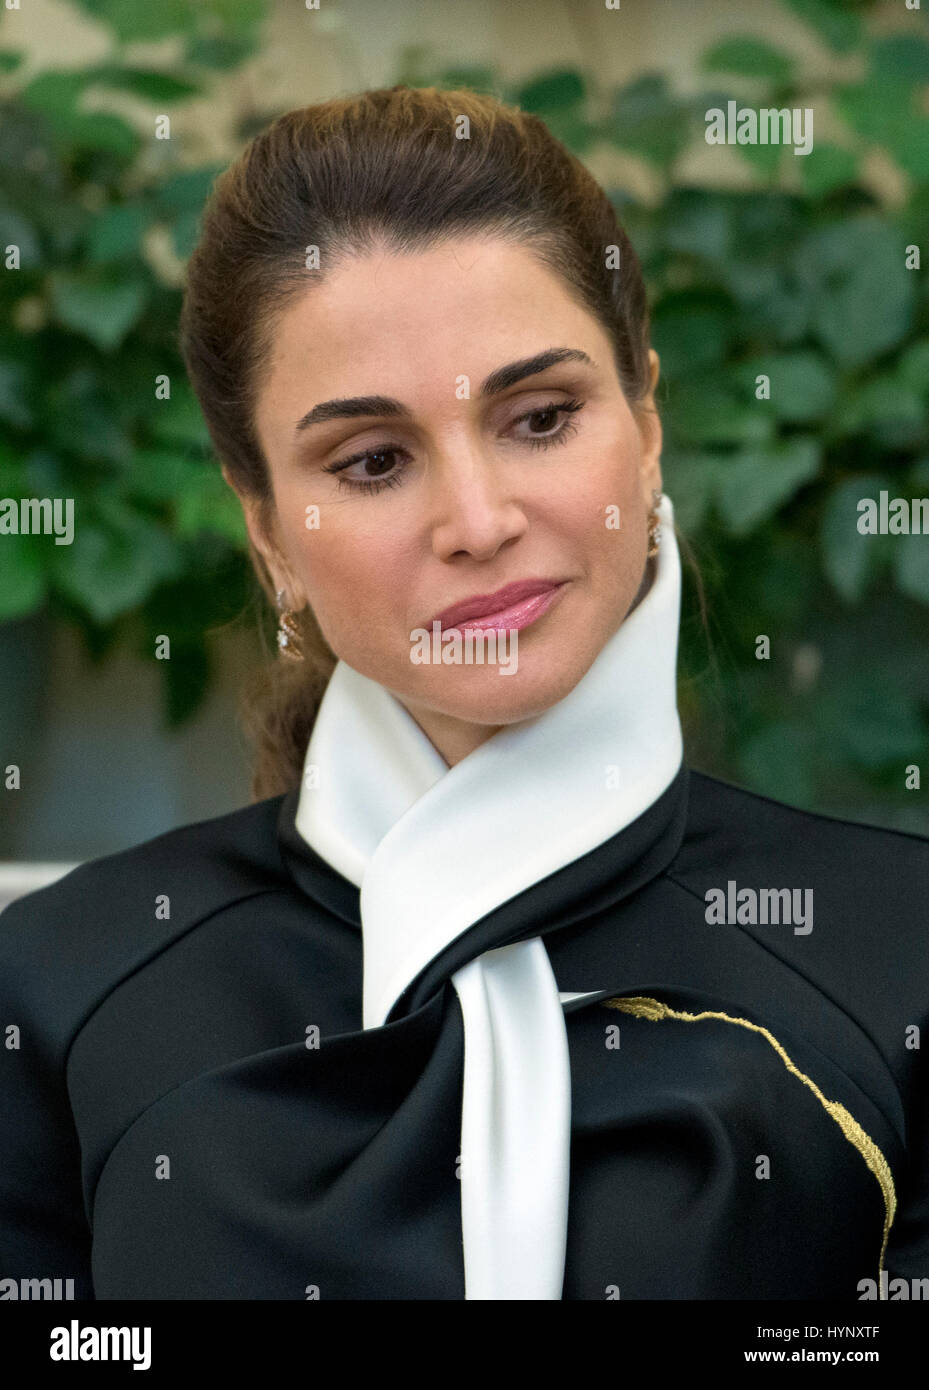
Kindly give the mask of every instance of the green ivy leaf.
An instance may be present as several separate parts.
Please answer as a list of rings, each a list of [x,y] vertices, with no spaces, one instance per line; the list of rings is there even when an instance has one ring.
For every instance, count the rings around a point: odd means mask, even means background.
[[[722,71],[783,82],[793,75],[794,66],[791,58],[781,50],[751,35],[733,35],[716,44],[702,55],[701,66],[704,71]]]
[[[0,532],[0,623],[23,617],[31,613],[41,605],[46,593],[45,567],[43,560],[42,543],[54,545],[54,538],[44,537],[38,538],[31,535],[7,534]]]
[[[745,783],[767,795],[793,805],[808,806],[812,802],[814,790],[809,770],[812,760],[812,735],[808,724],[795,720],[779,719],[746,740],[738,755],[738,766]]]
[[[98,518],[82,516],[80,502],[75,505],[75,537],[71,547],[60,547],[52,565],[53,583],[65,596],[85,610],[95,623],[107,624],[141,604],[159,583],[179,573],[179,557],[176,545],[162,529],[126,508],[119,510],[119,500],[102,494],[94,500]]]
[[[32,412],[27,402],[27,395],[30,384],[28,371],[25,362],[11,359],[0,359],[0,420],[17,428],[25,429],[31,426],[33,422]]]
[[[747,262],[754,267],[760,264],[777,268],[784,261],[784,248],[809,228],[810,210],[801,200],[776,190],[746,192],[738,197],[733,205],[734,238]]]
[[[76,149],[101,150],[128,160],[135,156],[142,139],[129,124],[114,114],[102,111],[81,111],[77,104],[90,82],[89,69],[44,71],[32,79],[18,95],[18,100],[26,109],[37,113],[43,118],[58,148],[59,157],[71,157]]]
[[[232,489],[227,485],[218,469],[204,466],[201,471],[197,487],[189,487],[177,497],[175,510],[177,534],[182,537],[195,537],[204,532],[219,535],[240,546],[246,544],[248,537],[241,504]]]
[[[494,93],[498,90],[498,82],[494,69],[481,65],[455,65],[442,70],[439,85],[448,90],[464,89],[477,92]]]
[[[200,488],[200,476],[206,467],[216,467],[190,458],[183,453],[181,449],[140,448],[134,451],[131,467],[126,476],[127,493],[131,498],[148,503],[157,504],[176,501],[183,492]]]
[[[837,111],[860,135],[883,146],[903,169],[917,179],[929,178],[929,117],[923,113],[919,103],[919,90],[908,80],[885,74],[871,73],[863,81],[842,86],[836,89],[832,99]]]
[[[26,480],[26,469],[22,460],[18,453],[0,439],[0,498],[8,497],[21,494],[25,495],[29,490]]]
[[[810,298],[812,332],[841,365],[861,365],[899,343],[911,326],[914,303],[914,281],[904,264],[902,236],[876,214],[868,213],[849,220],[842,220],[814,230],[804,239],[793,260],[793,269]]]
[[[832,50],[839,53],[847,53],[862,41],[862,29],[860,16],[844,6],[843,0],[785,0],[798,16],[812,27]]]
[[[184,51],[184,57],[187,64],[217,71],[226,71],[240,66],[255,51],[256,41],[254,37],[221,35],[212,36],[198,35],[189,40]]]
[[[719,477],[727,462],[725,456],[708,452],[680,451],[671,444],[663,453],[662,466],[665,490],[673,501],[676,524],[686,533],[696,531],[703,523],[717,489]]]
[[[172,381],[172,395],[168,398],[155,401],[147,423],[156,441],[179,446],[195,446],[206,449],[211,448],[211,440],[197,398],[182,376]]]
[[[57,125],[65,124],[75,114],[77,102],[88,84],[87,72],[80,69],[54,69],[40,72],[27,83],[18,94],[18,100],[26,109],[36,112]]]
[[[850,683],[831,692],[823,699],[822,716],[828,719],[836,739],[854,761],[864,768],[877,769],[887,764],[911,760],[913,751],[921,745],[925,732],[915,701],[882,673],[869,667],[865,676],[851,676]]]
[[[5,252],[5,248],[12,245],[19,246],[21,270],[30,270],[42,264],[41,242],[35,225],[17,209],[4,204],[0,195],[0,244]]]
[[[652,342],[661,359],[662,374],[669,378],[688,377],[695,371],[715,366],[725,360],[735,329],[735,316],[726,296],[712,289],[702,288],[665,295],[656,305],[652,317]]]
[[[842,481],[833,488],[821,514],[819,542],[824,571],[836,593],[849,604],[857,604],[882,566],[887,549],[878,544],[880,537],[860,533],[858,529],[858,502],[867,497],[877,498],[881,490],[889,488],[888,479],[879,475],[862,475]]]
[[[769,547],[767,556],[752,556],[753,569],[759,569],[757,590],[764,612],[771,614],[771,621],[778,623],[778,630],[787,630],[787,624],[803,630],[807,625],[805,616],[818,591],[818,579],[815,554],[806,537],[791,531],[778,530],[765,537]]]
[[[78,113],[62,134],[62,153],[69,158],[78,150],[91,152],[94,156],[108,154],[128,164],[135,158],[143,143],[142,138],[127,122],[114,114],[102,111],[94,111],[86,113]]]
[[[743,332],[746,336],[771,339],[780,344],[792,346],[807,335],[811,309],[809,297],[797,283],[788,270],[758,264],[733,261],[723,271],[726,285],[743,309]]]
[[[893,79],[880,78],[872,72],[860,81],[837,85],[832,94],[833,103],[837,111],[856,133],[872,141],[892,145],[901,127],[911,115],[912,95],[909,85]]]
[[[758,144],[736,145],[732,147],[739,155],[753,165],[759,174],[764,178],[771,179],[776,174],[784,156],[785,147],[777,144]]]
[[[532,79],[518,88],[515,94],[517,103],[524,111],[541,114],[573,109],[583,102],[586,96],[584,81],[579,73],[572,69],[555,69]]]
[[[749,449],[734,455],[719,475],[716,496],[717,509],[731,535],[746,536],[794,496],[799,489],[817,475],[820,462],[820,445],[817,439],[797,436],[776,447]]]
[[[731,210],[729,198],[715,191],[691,188],[676,188],[671,190],[661,222],[665,245],[672,250],[692,255],[711,263],[722,262],[731,252]]]
[[[869,46],[872,71],[876,77],[916,85],[929,83],[929,40],[918,34],[900,32],[872,40]]]
[[[137,276],[130,277],[111,273],[90,273],[83,271],[55,271],[48,276],[48,283],[51,305],[59,322],[90,340],[105,351],[111,351],[119,345],[140,317],[149,293],[149,283]]]
[[[588,119],[584,110],[587,94],[583,77],[573,69],[559,69],[545,73],[516,89],[512,101],[522,109],[542,116],[553,135],[577,154],[585,154],[596,137],[596,131]]]
[[[929,180],[929,118],[913,116],[899,132],[892,146],[892,151],[900,167],[913,178],[923,181]]]
[[[206,15],[205,30],[208,26],[210,32],[221,32],[236,35],[248,35],[254,37],[267,16],[267,0],[196,0],[195,9],[200,23]]]
[[[167,213],[199,213],[211,190],[215,179],[222,170],[223,165],[214,163],[200,168],[178,171],[166,178],[153,192],[153,204],[156,210]]]
[[[894,547],[894,576],[897,590],[922,603],[929,604],[929,533],[911,533],[893,537]]]
[[[820,197],[833,192],[837,189],[854,183],[858,176],[858,156],[852,151],[828,142],[816,142],[809,153],[798,160],[800,172],[807,189],[812,196]]]
[[[160,0],[154,4],[140,3],[136,0],[76,0],[82,9],[111,28],[118,39],[124,42],[137,42],[164,39],[188,31],[194,26],[197,4],[189,0]]]
[[[201,227],[201,212],[190,212],[181,214],[177,217],[171,230],[175,253],[180,260],[186,261],[192,253],[200,235]]]
[[[188,99],[203,92],[201,84],[157,69],[127,67],[114,64],[102,64],[84,70],[90,81],[117,90],[126,91],[151,102],[169,104]]]
[[[918,460],[909,471],[909,486],[916,490],[924,490],[929,491],[929,457]]]
[[[770,380],[770,402],[758,401],[758,408],[770,411],[777,420],[787,423],[811,423],[821,420],[832,407],[836,392],[836,377],[834,369],[821,355],[811,350],[802,350],[796,352],[763,354],[737,364],[731,369],[733,378],[754,401],[758,375],[767,375]]]
[[[924,432],[927,409],[924,393],[910,385],[897,370],[877,374],[873,379],[849,386],[837,406],[831,424],[836,433],[843,435],[869,434],[889,449],[906,447],[919,441]]]
[[[22,489],[23,495],[55,497],[67,495],[74,483],[70,458],[66,464],[61,455],[50,451],[46,447],[38,446],[28,453],[23,462],[24,483]]]
[[[690,119],[687,106],[669,91],[666,79],[662,73],[649,73],[622,87],[614,94],[611,112],[601,129],[601,135],[622,149],[631,151],[664,168],[671,164],[690,141]]]
[[[127,465],[132,456],[132,441],[115,406],[115,394],[112,384],[89,365],[77,369],[51,382],[45,396],[45,432],[48,442],[56,446],[64,453],[76,455],[94,465],[106,460],[121,467]]]
[[[138,254],[142,239],[152,215],[143,202],[135,202],[110,207],[99,214],[92,224],[87,245],[87,258],[89,263],[97,264],[126,259]]]
[[[757,402],[746,403],[729,381],[705,377],[676,385],[670,399],[666,413],[667,422],[675,438],[691,444],[723,445],[730,444],[758,445],[767,443],[774,433],[774,416],[765,403]]]

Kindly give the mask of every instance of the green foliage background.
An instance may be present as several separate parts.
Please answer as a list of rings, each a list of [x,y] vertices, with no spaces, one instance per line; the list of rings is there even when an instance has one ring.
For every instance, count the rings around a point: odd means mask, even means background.
[[[811,87],[788,53],[737,32],[701,56],[706,90],[683,99],[657,70],[607,92],[579,71],[557,67],[515,87],[491,70],[441,68],[422,50],[408,49],[394,81],[474,86],[535,112],[583,159],[603,142],[647,163],[662,191],[646,204],[619,188],[609,190],[644,264],[653,306],[653,343],[661,355],[665,482],[702,575],[709,620],[705,631],[693,579],[685,566],[681,705],[692,762],[797,805],[927,830],[929,817],[929,536],[859,536],[855,503],[863,496],[929,496],[929,302],[924,271],[905,269],[906,246],[929,247],[929,39],[917,13],[895,34],[871,32],[868,4],[784,0],[834,52],[852,61],[855,78]],[[127,91],[169,112],[256,53],[261,42],[264,0],[165,0],[150,7],[127,0],[85,0],[81,6],[112,29],[114,54],[106,64],[19,79],[17,55],[0,54],[0,245],[19,244],[23,266],[0,277],[0,496],[75,497],[75,544],[58,548],[47,536],[4,537],[0,553],[0,622],[43,610],[79,627],[96,659],[121,643],[149,656],[156,633],[171,633],[173,660],[163,663],[166,722],[176,726],[197,710],[212,678],[204,633],[241,612],[253,591],[240,508],[220,476],[176,346],[180,290],[160,279],[145,248],[152,231],[167,236],[182,261],[195,243],[200,211],[218,166],[191,169],[178,163],[177,141],[155,141],[125,118],[83,104],[92,89]],[[753,172],[747,191],[725,191],[680,180],[680,157],[705,132],[705,111],[735,98],[740,105],[832,108],[842,138],[817,141],[808,157],[779,146],[733,146]],[[171,35],[183,40],[183,59],[166,72],[130,62],[127,44]],[[861,170],[877,151],[891,161],[905,193],[888,207],[866,186]],[[249,111],[235,133],[243,142],[277,113]],[[919,764],[927,790],[904,791],[904,767]],[[771,637],[771,661],[754,657],[759,633]],[[771,400],[755,399],[759,373],[771,378]],[[171,400],[156,399],[155,381],[170,376]]]

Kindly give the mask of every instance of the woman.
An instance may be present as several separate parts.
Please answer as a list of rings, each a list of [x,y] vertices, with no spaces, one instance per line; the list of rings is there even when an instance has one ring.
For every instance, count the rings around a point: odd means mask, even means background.
[[[260,714],[254,804],[94,862],[13,904],[1,917],[4,1123],[0,1275],[73,1278],[78,1297],[301,1299],[857,1299],[929,1273],[926,1073],[918,1043],[929,1003],[925,916],[929,845],[922,837],[805,813],[687,768],[674,692],[681,575],[671,500],[662,493],[654,354],[639,263],[602,189],[537,119],[472,93],[392,88],[287,113],[258,136],[216,185],[187,277],[182,349],[227,480],[242,500],[259,579],[280,606],[280,656]]]

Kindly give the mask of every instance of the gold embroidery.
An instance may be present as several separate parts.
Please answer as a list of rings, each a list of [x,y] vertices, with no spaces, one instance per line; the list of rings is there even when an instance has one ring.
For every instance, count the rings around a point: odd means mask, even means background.
[[[881,1299],[886,1297],[881,1276],[890,1230],[896,1210],[895,1188],[891,1169],[881,1150],[841,1103],[828,1100],[812,1079],[797,1068],[782,1046],[769,1030],[748,1020],[713,1011],[690,1013],[674,1009],[661,1001],[645,996],[627,996],[601,1001],[605,1005],[653,1021],[670,1018],[686,1021],[714,1019],[735,1023],[761,1034],[775,1049],[789,1071],[809,1087],[828,1113],[837,1123],[845,1136],[859,1151],[880,1184],[885,1205],[885,1217],[878,1273],[878,1284]]]

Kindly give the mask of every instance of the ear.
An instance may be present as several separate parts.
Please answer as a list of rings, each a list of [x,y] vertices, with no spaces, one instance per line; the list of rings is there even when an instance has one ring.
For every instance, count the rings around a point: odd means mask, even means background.
[[[306,598],[301,585],[295,580],[274,534],[272,534],[275,515],[272,504],[264,504],[252,494],[240,491],[236,486],[225,464],[221,471],[225,481],[234,491],[242,507],[246,527],[251,545],[263,561],[276,593],[284,589],[288,606],[298,610],[306,604]]]
[[[649,349],[650,386],[648,394],[637,406],[637,420],[641,441],[640,475],[643,493],[647,509],[651,511],[653,490],[661,492],[663,486],[660,462],[663,438],[661,424],[654,398],[654,393],[659,379],[660,367],[660,357],[654,349]]]

